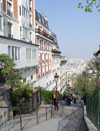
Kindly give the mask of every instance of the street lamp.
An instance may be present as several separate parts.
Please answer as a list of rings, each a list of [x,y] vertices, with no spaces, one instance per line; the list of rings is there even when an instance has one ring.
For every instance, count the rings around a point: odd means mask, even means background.
[[[55,110],[59,110],[58,106],[57,93],[57,84],[59,75],[58,77],[57,73],[55,73],[55,76],[54,76],[56,84],[56,97],[55,106]]]

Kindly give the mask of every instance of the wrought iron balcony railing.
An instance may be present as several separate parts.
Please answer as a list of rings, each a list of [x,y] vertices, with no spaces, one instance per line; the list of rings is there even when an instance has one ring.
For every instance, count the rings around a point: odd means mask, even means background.
[[[13,16],[13,12],[11,12],[8,8],[7,10],[7,14],[12,17]]]
[[[12,34],[8,34],[8,37],[13,38],[13,35]]]
[[[45,32],[41,31],[40,29],[36,28],[35,31],[35,33],[38,33],[47,38],[51,40],[53,40],[53,37],[49,35]]]

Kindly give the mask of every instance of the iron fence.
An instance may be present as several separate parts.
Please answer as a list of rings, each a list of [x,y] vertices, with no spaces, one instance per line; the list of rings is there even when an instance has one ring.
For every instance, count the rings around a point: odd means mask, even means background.
[[[88,117],[91,121],[98,129],[99,131],[100,129],[100,82],[99,84],[88,99],[86,104],[87,114]]]
[[[0,129],[3,130],[6,128],[7,128],[7,131],[13,128],[17,129],[17,131],[20,127],[20,130],[23,130],[23,128],[27,127],[34,124],[39,123],[39,121],[47,120],[48,119],[48,115],[49,113],[49,118],[52,118],[52,110],[53,106],[45,107],[38,107],[35,112],[34,114],[30,114],[30,116],[27,116],[25,113],[24,117],[22,114],[24,113],[22,111],[26,109],[32,110],[31,109],[34,107],[14,107],[0,106],[0,109],[4,108],[11,109],[17,109],[19,112],[19,117],[17,117],[17,120],[12,122],[11,120],[9,121],[7,121],[0,123]],[[12,124],[12,126],[10,127],[7,126],[10,125]],[[42,110],[40,109],[45,109],[45,112],[44,110],[40,111]],[[18,126],[17,124],[19,124],[19,128]],[[41,120],[39,119],[42,118]],[[49,112],[48,110],[49,108]]]

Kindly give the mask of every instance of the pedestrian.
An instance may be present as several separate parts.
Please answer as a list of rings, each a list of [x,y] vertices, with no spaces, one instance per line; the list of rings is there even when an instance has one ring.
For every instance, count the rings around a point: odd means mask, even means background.
[[[67,97],[66,95],[65,100],[66,106],[67,104]]]
[[[74,104],[76,104],[76,95],[74,98]]]
[[[70,107],[71,102],[71,98],[69,96],[68,100],[68,104]]]
[[[55,91],[53,96],[54,102],[54,107],[55,105],[56,97],[56,93]]]
[[[76,104],[76,100],[77,98],[75,93],[73,94],[74,104]]]

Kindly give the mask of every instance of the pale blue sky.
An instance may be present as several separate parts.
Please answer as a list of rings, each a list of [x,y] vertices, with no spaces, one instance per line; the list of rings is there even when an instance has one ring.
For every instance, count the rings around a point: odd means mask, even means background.
[[[67,59],[74,58],[88,58],[92,57],[94,52],[95,52],[99,49],[100,41],[100,14],[94,6],[93,8],[93,12],[91,13],[87,13],[83,10],[85,9],[78,9],[77,7],[78,3],[82,2],[84,6],[85,4],[86,6],[85,0],[35,0],[35,8],[40,14],[45,15],[46,15],[49,25],[50,30],[54,32],[57,36],[57,37],[59,48],[63,54],[64,55],[65,55]]]

